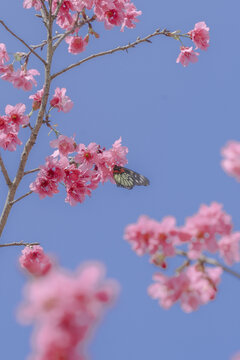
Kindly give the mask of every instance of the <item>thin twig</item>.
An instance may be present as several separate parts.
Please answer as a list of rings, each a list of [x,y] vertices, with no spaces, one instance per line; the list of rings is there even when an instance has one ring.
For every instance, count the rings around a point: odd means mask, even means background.
[[[18,36],[12,31],[8,28],[8,26],[2,21],[4,20],[0,20],[0,24],[2,24],[6,30],[10,33],[22,43],[30,50],[30,52],[34,54],[45,66],[46,64],[45,60],[32,49],[25,41]]]
[[[33,191],[29,191],[29,192],[23,195],[17,199],[12,201],[11,203],[10,201],[10,204],[11,206],[18,202],[19,201],[33,193]]]
[[[237,272],[224,265],[216,260],[212,258],[207,257],[203,255],[202,254],[198,260],[204,263],[212,265],[221,267],[224,271],[240,279],[240,273]],[[188,256],[187,252],[179,249],[177,249],[176,252],[177,255],[183,256],[187,258],[187,259],[191,261],[192,260],[188,258]]]
[[[3,160],[1,156],[1,153],[0,155],[0,167],[4,177],[7,185],[8,185],[9,189],[11,187],[12,183],[10,179],[6,168],[4,164]]]
[[[46,16],[48,15],[48,12],[46,7],[45,4],[44,0],[40,0],[43,8]]]
[[[119,51],[126,51],[130,48],[132,48],[141,43],[146,42],[151,42],[149,39],[156,36],[161,35],[167,36],[169,37],[171,33],[165,29],[161,31],[159,30],[161,29],[157,29],[155,32],[143,38],[138,37],[137,40],[133,42],[128,44],[129,45],[120,46],[116,48],[98,53],[90,55],[89,57],[83,59],[76,63],[71,65],[60,71],[52,75],[51,79],[53,79],[62,74],[82,64],[83,63],[95,58],[100,57],[106,55],[112,54]]]
[[[0,247],[16,246],[30,246],[39,245],[41,244],[37,242],[31,243],[17,242],[13,242],[13,243],[0,244]]]
[[[41,169],[38,168],[37,168],[27,171],[24,172],[24,176],[38,171]]]

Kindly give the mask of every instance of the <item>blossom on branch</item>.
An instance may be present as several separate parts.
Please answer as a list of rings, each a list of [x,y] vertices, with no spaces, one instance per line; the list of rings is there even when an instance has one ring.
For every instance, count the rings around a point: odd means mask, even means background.
[[[29,99],[32,99],[33,101],[32,107],[34,111],[38,110],[40,108],[43,95],[44,91],[44,88],[41,89],[34,94],[29,96]]]
[[[22,254],[19,259],[19,262],[22,268],[26,270],[29,273],[34,276],[41,276],[45,275],[49,272],[52,267],[52,262],[49,257],[49,256],[45,254],[42,247],[37,245],[33,245],[35,246],[27,246],[22,250]]]
[[[19,311],[19,317],[22,323],[34,323],[35,329],[33,340],[33,353],[32,358],[40,360],[61,359],[85,359],[85,352],[86,346],[96,326],[103,316],[106,309],[113,304],[118,293],[118,284],[112,280],[105,279],[105,270],[102,264],[96,263],[87,263],[79,268],[75,273],[71,273],[56,267],[51,269],[45,276],[39,277],[28,283],[25,289],[25,299]]]
[[[66,39],[66,43],[70,44],[69,45],[68,50],[68,52],[73,54],[77,54],[81,52],[85,51],[85,49],[88,43],[88,36],[86,36],[83,40],[81,36],[68,36]]]
[[[60,134],[57,140],[51,141],[50,145],[58,148],[52,156],[48,157],[45,166],[40,166],[40,170],[35,181],[30,185],[30,189],[36,193],[42,198],[49,196],[59,192],[58,186],[61,181],[65,186],[67,194],[65,201],[75,206],[78,202],[82,203],[85,199],[86,195],[90,196],[92,191],[97,188],[100,182],[104,183],[108,180],[114,182],[113,177],[113,169],[116,164],[122,166],[127,162],[126,155],[128,151],[127,147],[121,146],[121,138],[114,143],[111,149],[107,150],[94,143],[90,143],[87,147],[83,144],[76,144],[73,138],[69,138]],[[68,155],[75,152],[77,155],[68,157]],[[58,154],[61,158],[58,160]]]
[[[181,51],[176,61],[178,63],[180,62],[185,68],[189,63],[190,62],[195,63],[198,61],[198,57],[199,53],[195,52],[192,47],[187,47],[181,46],[180,51],[181,49]]]
[[[209,46],[209,27],[206,26],[205,22],[199,22],[195,24],[195,28],[193,30],[189,31],[190,38],[191,38],[196,46],[196,50],[197,49],[207,50]]]
[[[69,112],[72,109],[73,105],[73,103],[68,96],[64,95],[66,94],[66,88],[56,88],[53,97],[50,101],[51,106],[57,108],[59,113],[61,111],[65,112]]]
[[[217,292],[217,286],[220,281],[220,277],[222,273],[222,269],[219,267],[212,268],[208,267],[199,267],[196,265],[189,267],[178,275],[172,277],[168,277],[160,273],[155,274],[153,277],[155,283],[149,286],[148,293],[154,299],[158,299],[160,304],[163,308],[168,309],[177,302],[179,301],[182,309],[188,313],[197,310],[200,306],[205,304],[212,300],[214,300]]]

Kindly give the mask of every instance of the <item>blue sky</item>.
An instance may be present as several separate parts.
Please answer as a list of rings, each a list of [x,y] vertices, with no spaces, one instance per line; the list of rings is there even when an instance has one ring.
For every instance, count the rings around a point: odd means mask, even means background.
[[[85,260],[99,260],[106,264],[108,277],[116,278],[120,283],[122,290],[117,304],[106,316],[89,348],[90,359],[136,359],[195,360],[210,359],[227,360],[240,349],[240,282],[228,275],[223,275],[217,299],[193,314],[184,314],[178,305],[167,311],[162,309],[145,293],[155,269],[148,262],[148,257],[138,258],[123,237],[124,228],[128,224],[136,221],[140,214],[146,214],[158,220],[167,215],[176,216],[179,225],[183,224],[185,218],[196,212],[202,203],[210,204],[213,200],[223,203],[226,211],[232,215],[236,231],[240,229],[240,184],[225,174],[220,167],[220,149],[230,139],[240,140],[239,109],[239,2],[233,0],[230,4],[225,1],[151,1],[136,0],[135,4],[143,13],[136,28],[122,33],[117,29],[105,31],[101,23],[95,28],[102,34],[99,40],[91,41],[86,52],[83,56],[124,44],[151,33],[159,27],[187,32],[199,21],[205,21],[210,28],[210,46],[207,52],[201,51],[198,63],[185,68],[175,62],[179,52],[179,44],[172,39],[161,37],[152,39],[152,44],[143,44],[125,53],[120,53],[94,60],[56,79],[51,87],[65,87],[75,106],[69,114],[55,113],[54,120],[61,132],[69,136],[76,134],[76,141],[83,143],[96,142],[108,148],[122,135],[123,143],[129,148],[128,166],[150,178],[151,186],[135,188],[131,191],[121,189],[110,183],[101,186],[82,204],[72,207],[64,202],[65,195],[62,191],[53,198],[41,200],[34,194],[14,206],[1,240],[3,242],[22,241],[39,241],[46,251],[55,254],[62,266],[73,270]],[[15,312],[20,301],[25,278],[19,271],[17,263],[20,248],[5,248],[0,250],[0,281],[1,287],[0,328],[1,338],[0,359],[25,359],[30,352],[30,327],[23,327],[16,323]],[[12,0],[10,5],[6,2],[0,2],[1,18],[31,45],[45,39],[44,28],[31,10],[22,9],[22,1]],[[23,102],[30,108],[29,94],[13,88],[11,84],[2,81],[0,85],[1,95],[0,114],[4,112],[5,105]],[[43,129],[27,165],[28,169],[37,167],[52,150],[48,143],[54,136],[47,136],[47,130]],[[63,44],[54,61],[54,70],[58,70],[80,58],[67,53],[67,46]],[[25,51],[24,47],[14,39],[1,26],[0,41],[6,43],[8,52]],[[5,153],[4,157],[10,173],[13,177],[19,153]],[[18,196],[28,191],[28,185],[34,179],[34,175],[23,181],[19,189]],[[6,186],[0,177],[1,194],[0,205],[4,202]],[[37,60],[31,59],[31,66],[43,71]],[[41,76],[37,90],[43,85]],[[27,135],[22,132],[21,139]],[[174,260],[170,263],[173,270]]]

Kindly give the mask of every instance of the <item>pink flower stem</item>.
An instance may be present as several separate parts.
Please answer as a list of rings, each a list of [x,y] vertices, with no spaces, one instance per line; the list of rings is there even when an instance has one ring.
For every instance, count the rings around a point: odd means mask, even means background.
[[[30,247],[35,245],[39,245],[39,243],[38,242],[32,243],[17,242],[13,242],[13,243],[0,244],[0,247],[4,247],[15,246],[28,246]]]
[[[83,59],[78,62],[71,65],[56,73],[52,75],[51,79],[53,79],[62,74],[92,59],[103,56],[112,54],[119,51],[126,51],[126,53],[128,49],[133,48],[141,43],[146,42],[147,42],[151,43],[150,38],[161,35],[171,37],[171,32],[167,31],[169,30],[163,29],[161,32],[158,28],[155,32],[143,38],[138,37],[137,40],[124,46],[119,46],[113,49],[90,55],[89,57]]]
[[[200,261],[202,263],[204,263],[220,267],[226,272],[234,276],[239,279],[240,279],[240,274],[237,272],[233,270],[228,267],[227,267],[216,260],[212,258],[207,257],[203,255],[201,255],[201,257],[197,260]],[[176,254],[182,256],[186,257],[188,260],[188,261],[192,262],[191,261],[188,257],[187,251],[186,253],[185,251],[178,249],[176,249]]]
[[[4,22],[3,20],[0,20],[0,24],[2,24],[5,29],[12,35],[16,38],[27,47],[30,51],[32,53],[46,66],[46,64],[45,60],[32,49],[25,41],[18,36],[12,31],[8,28],[8,27]]]
[[[10,189],[10,186],[11,188],[12,183],[9,177],[7,170],[5,166],[2,158],[0,154],[0,167],[6,182],[6,183]]]

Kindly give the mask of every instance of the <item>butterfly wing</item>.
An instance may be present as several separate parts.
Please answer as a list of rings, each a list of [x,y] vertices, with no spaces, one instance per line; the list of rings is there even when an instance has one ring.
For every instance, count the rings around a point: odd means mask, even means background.
[[[117,186],[126,188],[127,189],[132,189],[135,185],[140,186],[145,186],[149,185],[149,180],[144,176],[129,169],[115,165],[113,171],[113,176]]]

